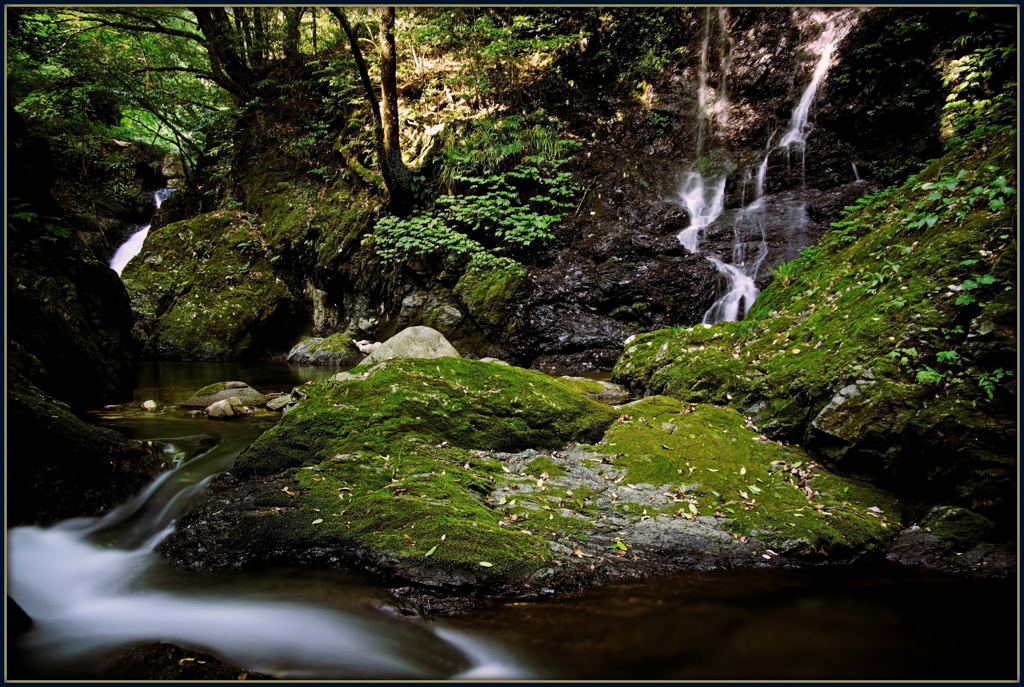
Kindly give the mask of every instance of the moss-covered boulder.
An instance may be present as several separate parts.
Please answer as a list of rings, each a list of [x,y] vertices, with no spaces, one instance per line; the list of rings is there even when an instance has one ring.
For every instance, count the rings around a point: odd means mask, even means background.
[[[983,140],[967,141],[903,185],[860,200],[821,242],[796,261],[775,270],[780,278],[763,292],[743,322],[659,330],[631,341],[614,371],[613,379],[645,394],[664,393],[687,401],[730,404],[749,414],[773,438],[798,442],[819,453],[826,464],[916,499],[967,507],[1006,523],[1015,522],[1017,453],[1016,339],[1017,251],[1013,228],[1016,205],[1015,132],[994,130]]]
[[[220,401],[235,398],[242,404],[246,406],[261,406],[266,405],[267,401],[266,397],[242,381],[229,381],[227,382],[220,382],[208,385],[198,390],[180,406],[184,408],[195,408],[204,409]]]
[[[292,296],[285,284],[276,274],[267,253],[262,233],[240,212],[210,212],[151,231],[140,255],[127,266],[122,276],[138,320],[134,333],[148,355],[166,359],[219,361],[251,356],[283,345],[284,328],[281,324],[289,319]]]
[[[241,455],[232,471],[222,476],[161,549],[179,565],[199,569],[298,561],[352,566],[459,593],[539,594],[542,589],[565,589],[597,577],[694,567],[792,564],[805,560],[847,560],[895,536],[900,520],[898,503],[877,489],[827,474],[799,449],[764,440],[734,409],[692,405],[662,396],[613,410],[594,402],[542,374],[504,365],[441,357],[434,360],[396,360],[365,369],[366,379],[320,381],[304,388],[308,396]]]
[[[287,357],[288,362],[300,364],[332,366],[351,366],[359,364],[365,356],[350,336],[341,333],[337,333],[327,337],[308,337],[303,339],[290,350]]]
[[[80,418],[64,403],[49,396],[16,372],[9,379],[6,412],[10,430],[7,436],[7,480],[10,487],[7,493],[7,526],[48,525],[67,518],[100,516],[142,491],[167,466],[154,450],[111,429],[98,426]]]
[[[509,468],[489,452],[558,448],[576,441],[598,441],[617,413],[573,392],[540,373],[507,366],[448,358],[392,361],[379,365],[366,379],[346,382],[323,381],[304,387],[308,397],[241,455],[230,475],[220,477],[195,514],[163,545],[173,556],[194,567],[215,567],[294,556],[301,560],[329,550],[338,563],[342,548],[416,578],[419,565],[431,570],[429,576],[457,583],[491,572],[507,575],[534,571],[552,556],[546,545],[554,524],[528,533],[506,525],[489,492]],[[196,515],[207,512],[207,500],[226,498],[232,504],[200,525]]]

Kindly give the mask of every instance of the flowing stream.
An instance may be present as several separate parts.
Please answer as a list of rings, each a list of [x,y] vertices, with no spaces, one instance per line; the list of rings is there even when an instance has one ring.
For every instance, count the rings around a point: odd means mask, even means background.
[[[131,259],[138,255],[143,246],[151,225],[145,225],[132,234],[116,251],[110,262],[110,267],[120,276],[123,270]],[[170,187],[154,192],[154,199],[155,209],[159,209],[163,201],[174,191]]]
[[[819,57],[810,80],[793,110],[788,127],[775,147],[770,136],[765,156],[756,170],[753,199],[737,211],[733,224],[733,244],[729,263],[714,254],[705,255],[725,280],[724,294],[704,313],[703,324],[709,325],[722,321],[737,321],[749,310],[759,294],[756,279],[768,251],[765,229],[765,202],[763,197],[770,155],[777,148],[784,149],[791,168],[795,160],[800,166],[799,186],[802,191],[805,181],[805,154],[809,115],[819,87],[829,68],[834,48],[850,29],[855,16],[853,11],[845,10],[831,15],[818,12],[812,14],[811,21],[825,26],[819,38],[806,47]],[[679,200],[688,210],[691,222],[678,236],[680,243],[692,253],[700,253],[700,244],[708,229],[724,212],[727,171],[722,171],[707,177],[700,171],[688,171],[685,176],[679,194]],[[707,81],[708,57],[712,17],[711,8],[706,8],[698,78],[697,159],[703,159],[708,118],[721,124],[723,115],[728,109],[726,76],[731,62],[733,45],[729,39],[721,57],[721,80],[713,105],[709,105]],[[798,236],[805,230],[808,221],[805,203],[801,200],[786,208],[788,223]],[[722,35],[728,39],[727,13],[722,9],[717,16]],[[744,198],[751,171],[747,169],[744,183]]]
[[[901,679],[1001,678],[1013,674],[1015,616],[1009,604],[1014,583],[971,583],[902,570],[858,568],[796,572],[764,570],[697,572],[641,581],[624,580],[571,597],[528,602],[496,600],[464,618],[433,620],[404,614],[387,587],[359,573],[294,567],[198,574],[171,567],[153,547],[172,530],[180,513],[249,443],[278,420],[270,411],[227,424],[191,417],[176,407],[196,389],[214,381],[243,379],[264,392],[285,391],[302,382],[336,373],[336,369],[269,364],[155,363],[142,367],[135,402],[154,398],[164,409],[148,413],[136,407],[102,412],[103,423],[133,437],[164,445],[167,462],[179,464],[134,498],[102,518],[76,518],[48,528],[22,527],[8,531],[8,594],[33,618],[34,627],[11,647],[24,672],[11,678],[101,679],[112,658],[131,647],[161,641],[212,654],[229,665],[293,680],[324,679]],[[949,612],[964,626],[984,627],[986,632],[948,632]],[[982,652],[993,658],[981,665],[972,658]],[[1006,609],[997,619],[987,617],[991,609]]]

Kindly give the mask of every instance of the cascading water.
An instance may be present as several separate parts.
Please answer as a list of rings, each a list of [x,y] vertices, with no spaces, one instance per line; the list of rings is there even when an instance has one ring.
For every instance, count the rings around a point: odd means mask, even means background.
[[[124,648],[157,641],[176,643],[211,652],[230,664],[284,678],[309,679],[389,678],[394,679],[526,678],[530,675],[501,647],[454,630],[414,623],[364,605],[324,608],[315,603],[284,599],[283,595],[235,590],[167,590],[151,582],[172,574],[154,548],[173,530],[174,522],[217,473],[229,468],[240,451],[270,426],[266,420],[250,419],[247,425],[202,430],[204,436],[221,434],[215,446],[163,475],[141,494],[101,519],[77,518],[49,528],[19,527],[8,531],[8,594],[30,615],[34,626],[18,645],[34,671],[45,676],[72,674]],[[179,435],[196,431],[198,419],[162,419],[163,426]]]
[[[145,225],[132,234],[117,250],[108,265],[120,276],[127,263],[141,251],[151,225]],[[155,208],[159,209],[163,201],[172,193],[174,189],[167,188],[156,191],[154,195]]]
[[[805,185],[805,150],[809,116],[817,91],[829,68],[833,50],[852,25],[853,10],[844,10],[831,15],[816,11],[810,20],[826,26],[817,41],[808,46],[818,57],[811,79],[792,113],[789,126],[776,146],[772,146],[770,136],[765,156],[757,170],[753,200],[739,209],[733,222],[734,238],[730,263],[714,255],[705,256],[725,279],[725,292],[704,314],[703,323],[707,325],[722,321],[736,321],[746,313],[759,294],[755,279],[767,254],[767,237],[765,233],[765,205],[763,197],[770,155],[775,148],[784,148],[791,166],[793,155],[798,158],[800,169],[799,188]],[[724,211],[725,175],[707,180],[698,172],[688,172],[679,195],[680,200],[690,213],[690,225],[678,234],[679,242],[692,253],[699,253],[700,240],[705,237],[707,229]],[[710,9],[705,16],[698,90],[698,159],[702,154],[704,121],[708,113],[706,90],[707,49],[710,32]],[[798,236],[807,229],[808,217],[805,204],[802,199],[786,209],[788,222]],[[723,57],[723,69],[718,104],[722,103],[733,44],[729,39],[728,49]],[[723,34],[727,39],[726,16],[723,11],[719,16]]]
[[[720,216],[724,208],[726,173],[705,177],[703,171],[695,170],[687,173],[677,199],[688,209],[690,220],[689,226],[678,234],[677,238],[686,249],[693,253],[698,253],[701,239],[706,228]],[[712,15],[711,8],[705,8],[704,25],[698,74],[697,107],[696,117],[697,129],[697,159],[701,160],[703,152],[707,127],[711,114],[718,123],[727,118],[728,104],[726,98],[729,51],[723,56],[718,91],[713,93],[708,86],[708,70]],[[721,8],[717,14],[723,35],[727,35],[726,25],[727,15],[725,8]]]

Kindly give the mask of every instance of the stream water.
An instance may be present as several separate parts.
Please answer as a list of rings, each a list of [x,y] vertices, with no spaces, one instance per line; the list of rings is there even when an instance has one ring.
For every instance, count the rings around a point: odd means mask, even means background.
[[[386,586],[354,572],[280,568],[199,575],[171,567],[152,548],[171,531],[179,514],[254,439],[279,417],[268,412],[226,424],[188,416],[174,406],[206,383],[242,379],[264,392],[281,391],[337,370],[281,364],[246,365],[161,363],[142,367],[135,401],[154,400],[166,408],[153,413],[131,408],[101,413],[102,423],[135,437],[165,443],[168,460],[181,462],[138,496],[101,519],[79,518],[49,528],[23,527],[8,531],[8,593],[33,618],[34,626],[12,649],[25,678],[88,679],[101,675],[110,658],[132,646],[159,640],[214,654],[228,664],[289,679],[1011,679],[1016,673],[1016,590],[1012,582],[974,582],[894,569],[852,568],[786,572],[764,570],[704,572],[604,585],[574,597],[532,602],[497,600],[462,618],[435,620],[404,614]]]

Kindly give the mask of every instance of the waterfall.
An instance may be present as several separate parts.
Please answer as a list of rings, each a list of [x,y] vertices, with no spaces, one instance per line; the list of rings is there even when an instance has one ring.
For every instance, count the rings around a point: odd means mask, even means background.
[[[699,245],[705,229],[720,216],[724,208],[726,176],[725,171],[705,177],[704,170],[707,160],[702,158],[708,121],[712,117],[720,125],[727,120],[728,102],[726,98],[728,69],[731,62],[731,40],[726,29],[727,13],[723,7],[716,13],[722,34],[725,38],[729,48],[721,58],[719,85],[713,96],[708,85],[708,76],[710,41],[712,29],[712,10],[707,6],[704,13],[704,23],[698,74],[697,109],[697,164],[699,168],[686,174],[677,199],[689,211],[690,225],[676,236],[681,244],[692,253],[699,253]]]
[[[788,161],[794,153],[800,158],[800,189],[805,185],[805,146],[809,129],[809,115],[819,87],[828,71],[835,46],[850,29],[856,12],[844,10],[829,16],[822,12],[815,12],[810,20],[826,26],[819,38],[808,46],[818,57],[811,77],[792,113],[788,127],[777,145],[772,145],[773,134],[769,138],[765,155],[757,170],[752,201],[746,204],[746,186],[750,179],[750,170],[746,173],[742,193],[744,205],[738,210],[733,225],[733,248],[729,263],[714,255],[705,256],[725,279],[725,293],[704,313],[703,324],[712,324],[722,321],[736,321],[746,314],[759,294],[755,281],[768,250],[765,223],[764,189],[771,151],[778,148],[785,149]],[[709,226],[720,216],[724,208],[725,174],[707,180],[698,172],[688,172],[679,193],[679,199],[690,213],[690,225],[678,234],[679,242],[692,253],[699,253],[699,245]],[[701,53],[698,92],[698,158],[702,153],[704,122],[709,110],[706,91],[707,52],[710,29],[710,9],[705,14],[704,36]],[[802,200],[787,209],[788,222],[799,236],[806,229],[808,218],[805,204]],[[726,17],[723,11],[719,16],[723,33],[728,41],[729,49],[723,59],[723,70],[719,95],[724,96],[727,70],[730,63],[733,43],[727,36]],[[855,164],[854,173],[859,181]]]
[[[117,250],[108,265],[120,276],[127,263],[141,251],[151,225],[145,225],[132,234]],[[154,193],[154,199],[155,209],[159,209],[163,201],[169,196],[173,189],[168,188],[159,190]]]
[[[858,182],[862,181],[861,177],[860,177],[858,169],[855,163],[851,163],[855,180],[857,182]]]

